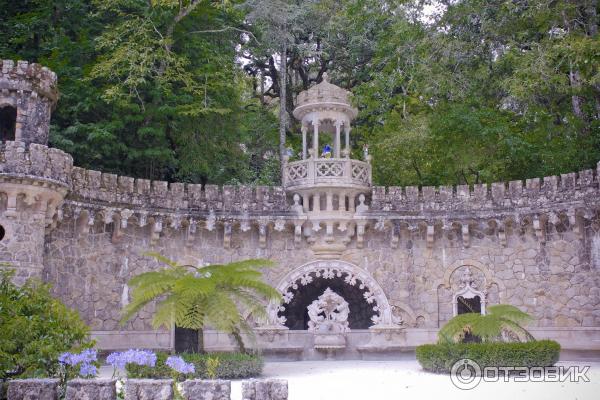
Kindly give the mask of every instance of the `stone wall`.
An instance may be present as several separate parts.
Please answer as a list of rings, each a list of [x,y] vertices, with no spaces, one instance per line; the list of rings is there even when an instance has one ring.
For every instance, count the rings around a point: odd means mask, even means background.
[[[364,231],[350,224],[350,234],[336,227],[334,238],[344,244],[338,255],[321,261],[325,264],[343,261],[368,274],[379,285],[396,318],[406,330],[400,342],[407,347],[435,338],[435,330],[453,315],[452,302],[467,265],[471,270],[476,287],[487,292],[487,304],[512,303],[536,317],[533,327],[539,337],[557,337],[567,348],[600,348],[600,228],[597,172],[589,170],[575,174],[487,185],[429,188],[373,188],[367,209],[359,211],[353,219],[366,223]],[[273,260],[278,266],[265,272],[267,281],[280,287],[294,269],[322,259],[311,250],[310,240],[324,232],[307,229],[302,209],[294,206],[282,188],[184,185],[129,178],[71,167],[72,161],[64,153],[41,146],[7,143],[0,153],[0,174],[5,180],[0,189],[17,199],[13,208],[3,199],[0,225],[7,222],[13,210],[18,212],[11,232],[0,243],[2,260],[16,261],[19,257],[40,255],[44,278],[53,284],[56,295],[83,315],[105,348],[142,347],[172,347],[172,331],[152,331],[150,324],[152,309],[145,309],[123,327],[119,325],[119,310],[129,301],[128,279],[140,273],[162,267],[143,253],[153,250],[182,263],[222,263],[261,256]],[[33,218],[38,202],[33,196],[30,204],[12,190],[18,182],[19,187],[51,187],[53,191],[65,190],[64,204],[55,202],[36,227],[33,242],[27,240],[30,224],[17,222]],[[207,346],[222,349],[233,347],[233,341],[208,334]],[[293,333],[297,346],[303,345],[301,334]],[[365,333],[357,332],[356,341],[358,347]]]

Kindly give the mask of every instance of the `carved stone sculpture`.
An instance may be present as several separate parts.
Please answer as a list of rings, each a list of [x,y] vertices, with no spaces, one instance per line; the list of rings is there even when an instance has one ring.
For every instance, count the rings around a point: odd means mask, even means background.
[[[332,333],[346,332],[350,331],[348,324],[348,317],[350,312],[348,303],[341,296],[334,292],[328,287],[321,296],[307,307],[310,320],[308,324],[308,330],[323,333],[327,332]]]

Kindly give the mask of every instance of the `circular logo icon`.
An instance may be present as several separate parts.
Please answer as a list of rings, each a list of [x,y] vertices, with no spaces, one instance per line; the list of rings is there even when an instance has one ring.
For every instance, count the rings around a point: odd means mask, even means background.
[[[452,383],[458,388],[464,390],[470,390],[476,387],[480,382],[482,378],[481,373],[481,368],[478,363],[470,359],[460,359],[453,364],[450,373]]]

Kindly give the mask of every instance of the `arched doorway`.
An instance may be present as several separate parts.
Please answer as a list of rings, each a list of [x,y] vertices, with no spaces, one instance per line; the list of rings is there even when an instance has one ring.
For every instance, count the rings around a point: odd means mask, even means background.
[[[280,311],[279,315],[286,318],[285,326],[292,330],[307,330],[309,319],[307,307],[316,299],[324,293],[327,288],[329,288],[348,302],[350,311],[348,319],[350,329],[367,329],[373,324],[372,319],[375,314],[372,304],[367,303],[363,295],[363,291],[356,285],[350,285],[342,279],[328,279],[321,277],[314,277],[312,282],[305,286],[300,286],[295,290],[292,289],[293,297],[290,302],[286,305],[284,311]]]
[[[282,294],[282,302],[278,304],[272,303],[268,310],[270,323],[295,330],[307,328],[307,320],[306,307],[324,292],[327,287],[343,297],[349,303],[350,309],[349,320],[351,329],[362,329],[377,326],[391,326],[395,324],[393,319],[390,305],[383,290],[380,286],[367,271],[353,264],[344,261],[334,260],[318,260],[303,265],[288,273],[281,281],[277,288]]]

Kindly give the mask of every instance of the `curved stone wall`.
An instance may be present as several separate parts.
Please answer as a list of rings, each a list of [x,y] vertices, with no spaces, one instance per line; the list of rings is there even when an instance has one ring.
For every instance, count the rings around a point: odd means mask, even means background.
[[[123,327],[119,323],[121,307],[129,301],[128,279],[140,273],[162,267],[157,261],[143,254],[153,250],[183,263],[221,263],[248,258],[264,257],[275,261],[277,267],[265,271],[267,281],[276,286],[298,267],[321,259],[311,250],[310,241],[325,230],[306,229],[302,207],[293,204],[281,188],[185,185],[129,178],[72,167],[72,159],[66,153],[39,145],[8,142],[0,149],[0,224],[9,223],[11,237],[0,240],[0,257],[19,267],[43,268],[42,277],[54,285],[55,294],[83,315],[104,348],[145,347],[171,348],[174,340],[170,330],[153,331],[150,324],[152,308],[145,309]],[[484,185],[430,188],[373,188],[368,209],[362,208],[354,217],[358,224],[335,228],[332,236],[345,245],[336,259],[356,266],[378,285],[389,305],[386,309],[393,321],[402,321],[403,335],[389,339],[405,348],[435,339],[436,328],[452,317],[452,300],[459,289],[461,272],[468,265],[480,289],[487,292],[487,305],[509,302],[534,315],[532,330],[536,336],[556,338],[568,349],[600,349],[600,203],[598,174],[590,170],[556,177]],[[259,334],[256,347],[300,349],[308,343],[302,332],[279,333]],[[58,204],[50,219],[37,191],[27,200],[26,190],[42,187],[53,193],[64,189],[64,204]],[[234,347],[227,335],[206,332],[206,348],[220,351]],[[349,332],[349,354],[355,356],[367,348],[368,332]]]

